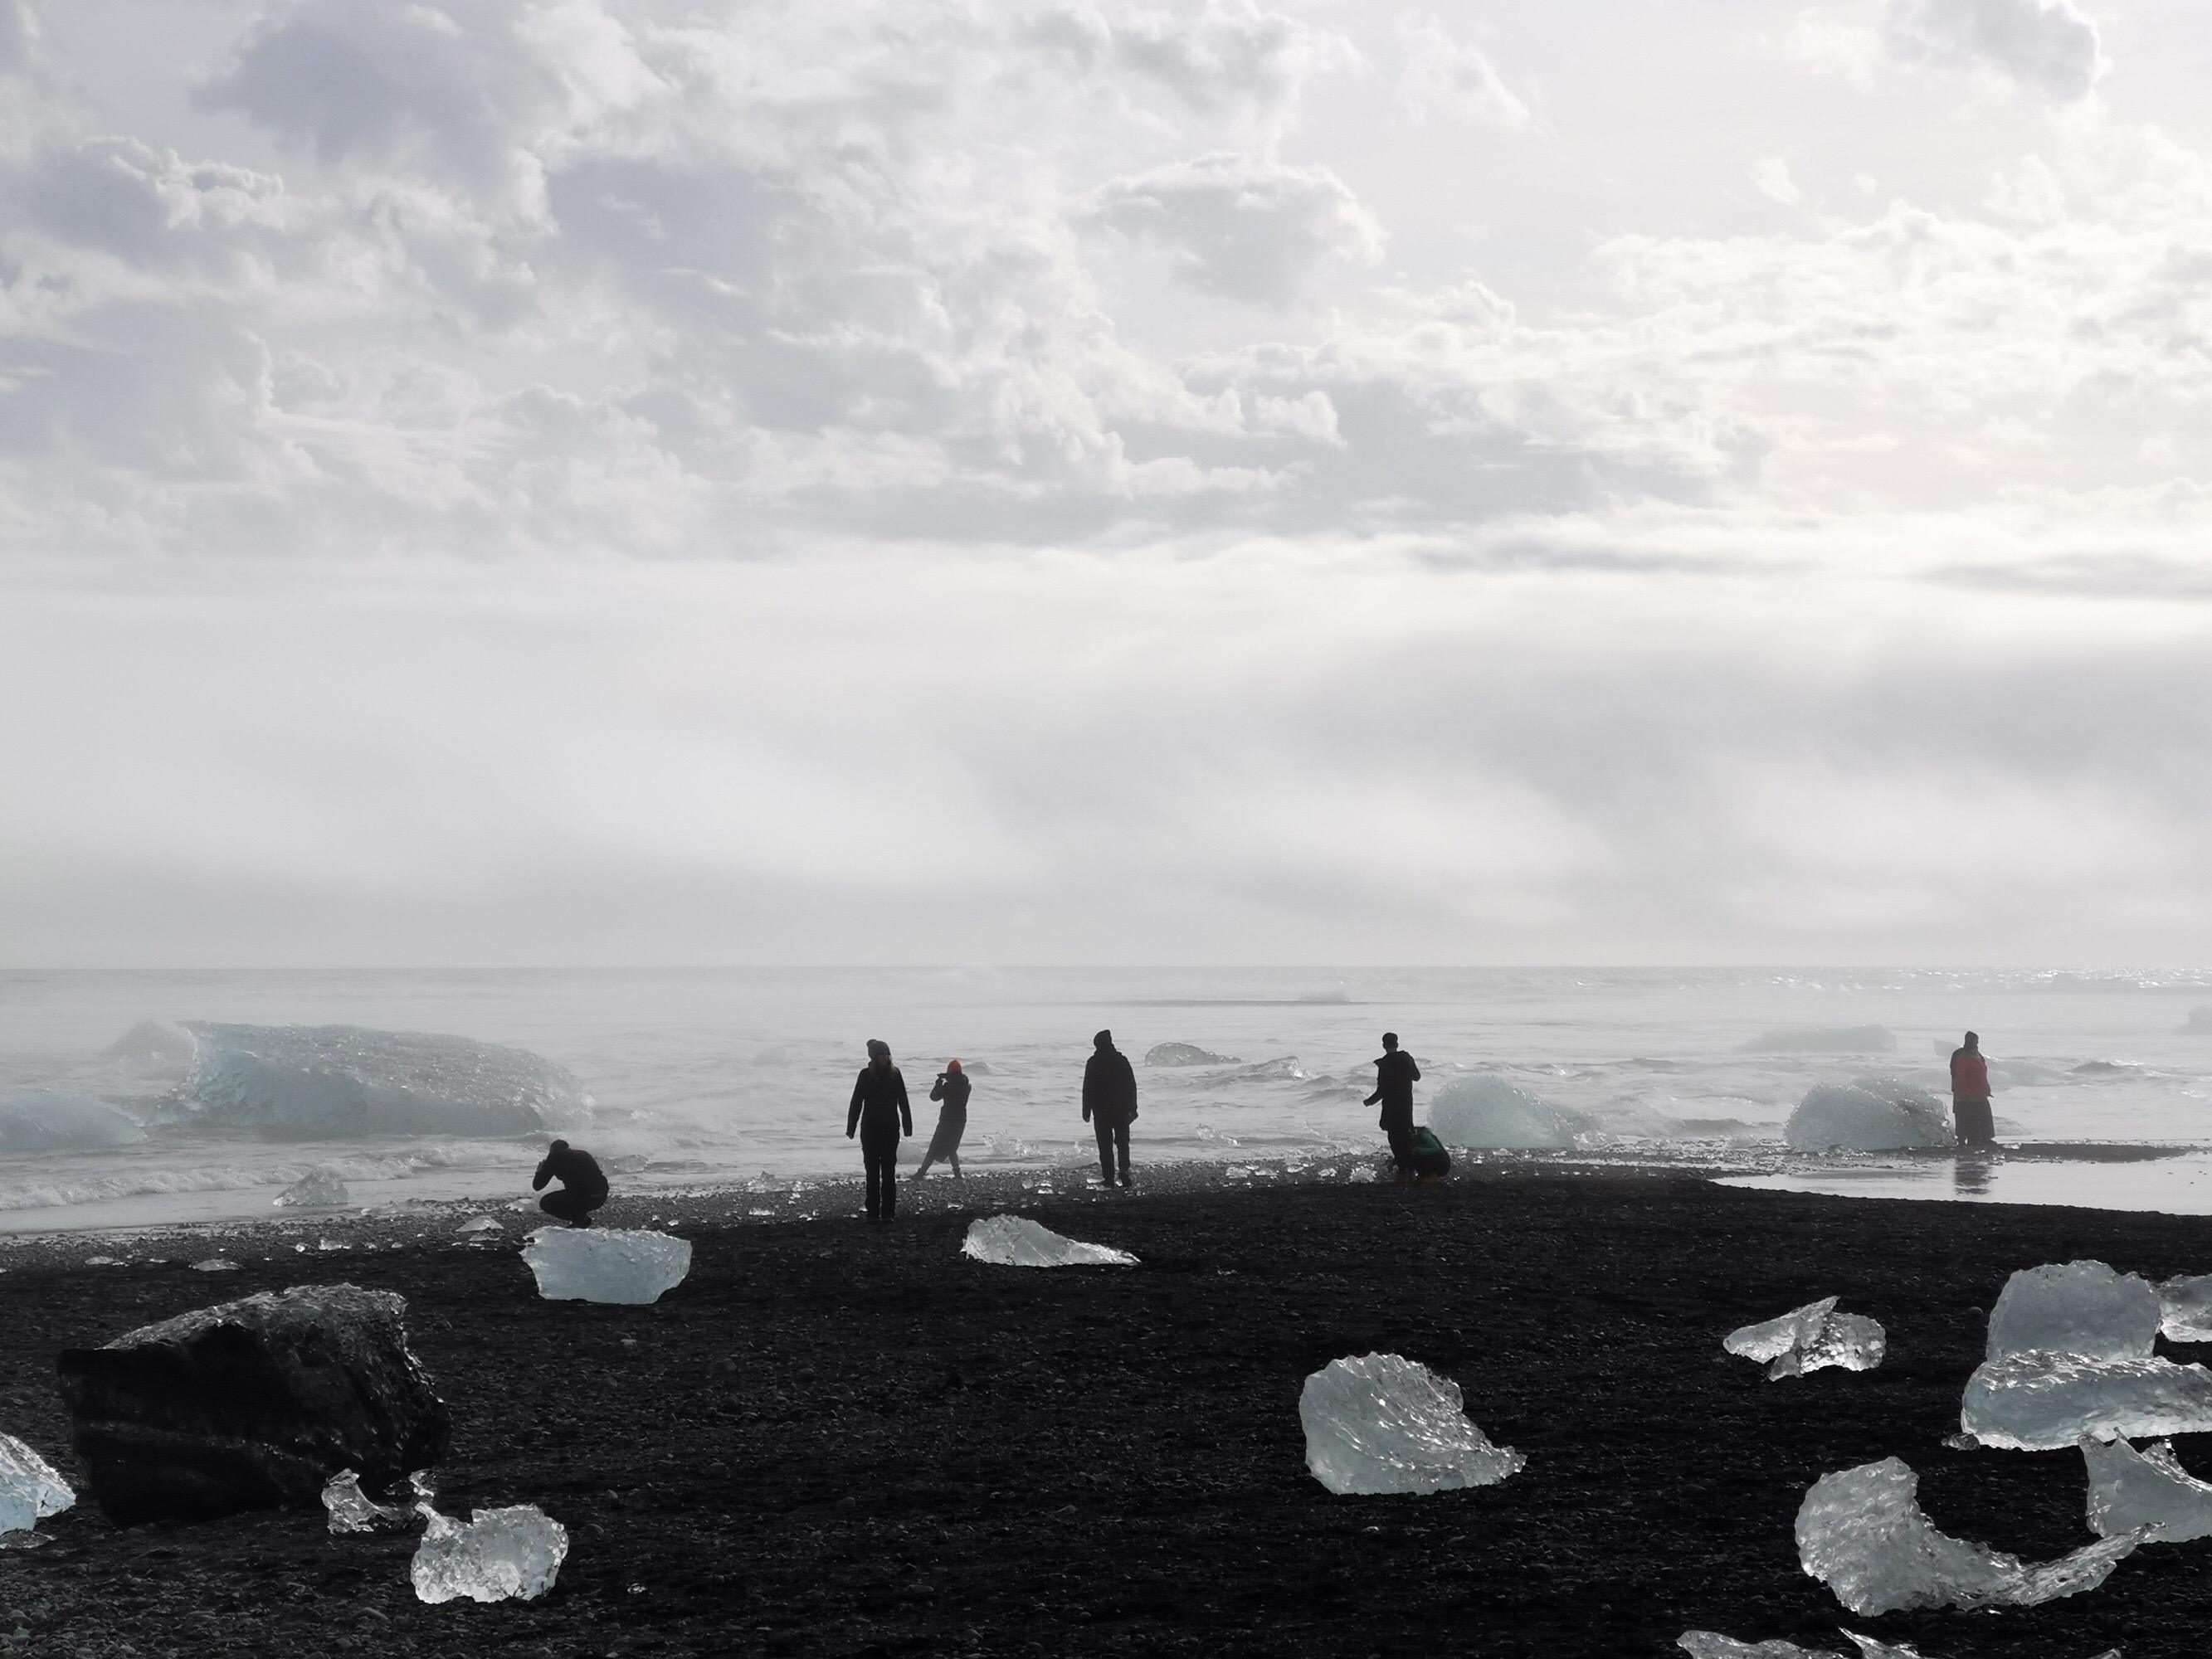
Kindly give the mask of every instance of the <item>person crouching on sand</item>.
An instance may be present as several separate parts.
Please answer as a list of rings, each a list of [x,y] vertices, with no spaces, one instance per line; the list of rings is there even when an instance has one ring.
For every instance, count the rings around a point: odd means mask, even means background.
[[[589,1227],[591,1212],[606,1203],[610,1192],[608,1180],[591,1154],[557,1139],[552,1141],[546,1156],[538,1167],[532,1183],[533,1192],[544,1188],[550,1180],[563,1182],[562,1188],[544,1194],[539,1201],[542,1211],[575,1227]]]
[[[945,1070],[937,1076],[929,1098],[941,1103],[940,1115],[932,1139],[914,1178],[918,1181],[925,1177],[933,1163],[949,1161],[955,1179],[963,1179],[957,1154],[964,1133],[971,1084],[957,1058],[948,1060]]]
[[[1385,1032],[1381,1039],[1385,1053],[1376,1060],[1376,1087],[1363,1103],[1370,1106],[1381,1103],[1378,1127],[1386,1133],[1395,1169],[1395,1180],[1401,1184],[1415,1178],[1416,1170],[1412,1086],[1422,1075],[1412,1054],[1401,1049],[1397,1033]]]
[[[896,1164],[901,1136],[914,1134],[910,1107],[902,1074],[893,1064],[887,1043],[872,1038],[866,1044],[871,1062],[860,1070],[848,1107],[848,1139],[854,1138],[857,1131],[863,1154],[866,1174],[866,1212],[870,1221],[890,1221],[896,1212]]]
[[[1131,1060],[1114,1046],[1110,1030],[1102,1030],[1094,1036],[1094,1053],[1087,1060],[1082,1090],[1082,1117],[1093,1125],[1100,1159],[1103,1183],[1109,1188],[1115,1184],[1117,1155],[1119,1185],[1125,1189],[1131,1186],[1129,1127],[1138,1115],[1137,1087]]]
[[[1990,1097],[1991,1092],[1986,1060],[1978,1048],[1978,1033],[1966,1031],[1962,1046],[1949,1057],[1955,1135],[1963,1146],[1992,1150],[1996,1146]]]

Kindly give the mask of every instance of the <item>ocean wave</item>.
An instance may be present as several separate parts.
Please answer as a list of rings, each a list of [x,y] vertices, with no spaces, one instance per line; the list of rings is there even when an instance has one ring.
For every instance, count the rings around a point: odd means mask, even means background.
[[[390,1156],[358,1155],[248,1167],[233,1164],[191,1165],[162,1169],[137,1166],[103,1176],[82,1173],[35,1175],[0,1181],[0,1212],[55,1207],[156,1195],[238,1191],[289,1186],[315,1169],[328,1169],[349,1182],[402,1179],[432,1169],[465,1167],[477,1160],[429,1147]]]
[[[143,1130],[137,1120],[107,1102],[80,1096],[40,1091],[12,1097],[0,1103],[0,1151],[19,1152],[109,1148],[131,1145],[143,1139]]]

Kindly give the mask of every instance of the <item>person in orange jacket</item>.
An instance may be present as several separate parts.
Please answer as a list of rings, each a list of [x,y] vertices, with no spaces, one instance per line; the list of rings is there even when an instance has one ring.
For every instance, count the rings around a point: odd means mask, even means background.
[[[1978,1048],[1978,1033],[1966,1031],[1963,1044],[1949,1058],[1954,1129],[1959,1142],[1965,1146],[1986,1149],[1996,1146],[1990,1100],[1991,1091],[1986,1060]]]

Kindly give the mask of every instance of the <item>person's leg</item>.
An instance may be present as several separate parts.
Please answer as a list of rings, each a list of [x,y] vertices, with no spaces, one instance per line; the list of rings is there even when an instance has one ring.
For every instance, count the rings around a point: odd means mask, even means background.
[[[952,1175],[956,1180],[964,1180],[957,1148],[947,1153]]]
[[[545,1194],[539,1200],[540,1207],[545,1213],[570,1225],[582,1224],[586,1212],[579,1204],[577,1194],[565,1188],[557,1188]]]
[[[899,1147],[899,1140],[895,1128],[885,1139],[881,1152],[883,1172],[882,1187],[883,1216],[887,1222],[895,1216],[896,1200],[896,1162]]]
[[[1410,1122],[1402,1124],[1393,1121],[1386,1131],[1397,1180],[1403,1181],[1412,1176],[1414,1162],[1413,1130]]]
[[[879,1154],[874,1139],[864,1130],[861,1136],[861,1144],[866,1175],[865,1212],[870,1219],[877,1219],[880,1214],[882,1170]]]
[[[1094,1117],[1093,1123],[1103,1179],[1106,1185],[1112,1185],[1116,1178],[1114,1160],[1113,1127],[1103,1119]]]
[[[1115,1126],[1114,1138],[1119,1170],[1120,1184],[1126,1187],[1130,1184],[1129,1162],[1130,1153],[1130,1127],[1125,1121]]]

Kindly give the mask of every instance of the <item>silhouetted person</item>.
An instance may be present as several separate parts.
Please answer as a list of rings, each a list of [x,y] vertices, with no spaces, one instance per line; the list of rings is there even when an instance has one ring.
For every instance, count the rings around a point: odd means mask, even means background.
[[[848,1138],[860,1138],[866,1170],[866,1212],[871,1220],[890,1220],[896,1212],[896,1162],[902,1133],[911,1137],[913,1130],[910,1109],[902,1076],[892,1062],[889,1045],[873,1038],[866,1043],[871,1062],[860,1070],[848,1107]]]
[[[550,1181],[561,1181],[562,1188],[544,1194],[539,1201],[542,1211],[575,1227],[590,1226],[590,1213],[606,1203],[610,1191],[608,1181],[592,1156],[558,1138],[551,1142],[545,1158],[537,1168],[532,1184],[533,1192],[544,1188]]]
[[[1117,1177],[1121,1187],[1129,1188],[1129,1126],[1138,1115],[1137,1087],[1133,1066],[1128,1058],[1114,1046],[1110,1030],[1102,1030],[1094,1036],[1094,1052],[1086,1063],[1082,1091],[1082,1116],[1094,1127],[1104,1185],[1115,1186]]]
[[[936,1129],[914,1178],[921,1180],[933,1163],[949,1160],[955,1179],[963,1179],[957,1152],[964,1133],[971,1085],[957,1058],[948,1060],[946,1068],[935,1079],[929,1098],[942,1103]]]
[[[1966,1031],[1962,1046],[1949,1057],[1955,1135],[1962,1146],[1992,1149],[1996,1145],[1987,1062],[1978,1048],[1978,1033]]]
[[[1410,1172],[1418,1181],[1432,1182],[1441,1179],[1449,1172],[1451,1163],[1449,1153],[1431,1129],[1425,1125],[1414,1129],[1410,1138]]]
[[[1375,1061],[1377,1080],[1375,1091],[1362,1103],[1369,1105],[1382,1104],[1377,1125],[1386,1133],[1396,1171],[1395,1179],[1401,1183],[1413,1178],[1416,1174],[1413,1107],[1413,1086],[1421,1075],[1413,1055],[1400,1049],[1397,1034],[1388,1031],[1382,1036],[1384,1054]]]

